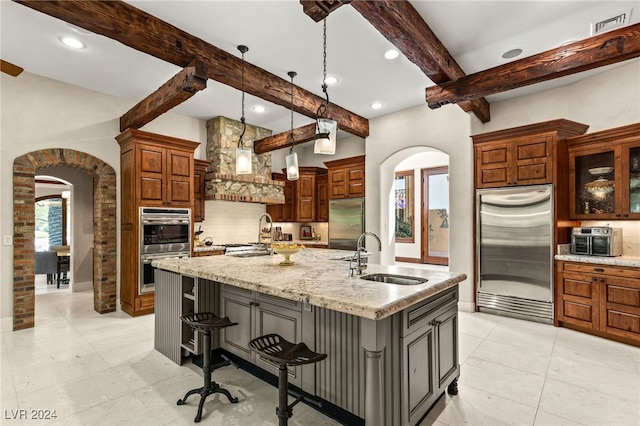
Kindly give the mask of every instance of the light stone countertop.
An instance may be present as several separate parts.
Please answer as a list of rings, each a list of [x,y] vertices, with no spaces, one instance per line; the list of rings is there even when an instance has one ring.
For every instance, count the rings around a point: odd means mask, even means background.
[[[206,246],[194,247],[194,252],[201,252],[216,251],[225,250],[226,247],[221,245],[216,245],[208,246],[204,245]]]
[[[640,268],[640,257],[625,256],[607,257],[599,256],[577,255],[566,254],[564,255],[555,255],[555,260],[578,262],[593,264],[616,266],[631,267]]]
[[[416,285],[399,285],[380,283],[360,279],[356,274],[353,278],[348,276],[349,262],[341,260],[330,260],[337,257],[350,257],[353,253],[340,250],[307,248],[291,256],[291,260],[296,263],[290,267],[278,265],[284,259],[281,255],[241,258],[230,256],[215,256],[156,260],[151,263],[154,267],[190,276],[197,277],[296,301],[306,302],[312,305],[370,319],[378,320],[389,316],[465,280],[467,276],[463,273],[432,271],[423,269],[369,264],[363,274],[380,273],[388,273],[427,278],[427,282]]]

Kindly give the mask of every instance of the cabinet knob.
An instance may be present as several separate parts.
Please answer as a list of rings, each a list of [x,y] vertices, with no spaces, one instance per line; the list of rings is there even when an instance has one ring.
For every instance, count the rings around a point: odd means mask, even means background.
[[[438,326],[442,324],[442,322],[438,320],[435,319],[431,321],[431,324],[434,326]]]
[[[594,271],[597,272],[604,272],[606,271],[602,268],[594,268]]]

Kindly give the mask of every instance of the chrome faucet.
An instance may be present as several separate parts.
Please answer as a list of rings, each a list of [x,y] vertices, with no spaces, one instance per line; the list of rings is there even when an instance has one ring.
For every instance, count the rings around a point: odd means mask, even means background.
[[[269,243],[265,243],[265,245],[268,251],[271,251],[268,244],[273,243],[273,220],[269,213],[264,213],[260,216],[259,221],[259,230],[257,243],[260,245],[262,240],[262,220],[266,218],[268,221],[270,225],[269,230]]]
[[[356,251],[350,261],[349,266],[349,276],[353,276],[354,270],[358,270],[358,275],[362,275],[362,271],[366,269],[367,265],[362,263],[361,254],[362,252],[366,252],[366,250],[363,246],[364,240],[367,234],[368,235],[374,236],[378,243],[378,249],[380,252],[382,248],[381,241],[375,233],[371,232],[365,232],[360,235],[357,241],[357,246]],[[354,268],[353,261],[357,259],[357,264]]]

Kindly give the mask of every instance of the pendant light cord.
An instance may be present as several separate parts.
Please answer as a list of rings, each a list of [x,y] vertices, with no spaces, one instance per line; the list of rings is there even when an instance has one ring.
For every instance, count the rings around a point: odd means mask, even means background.
[[[245,74],[245,70],[244,61],[245,63],[244,54],[248,51],[248,47],[241,44],[238,48],[242,54],[241,82],[242,96],[241,101],[242,115],[241,117],[242,129],[239,140],[239,147],[244,149],[244,135],[246,130],[245,115],[244,110],[245,112],[245,93],[244,88]]]
[[[294,85],[293,80],[297,73],[293,71],[287,72],[291,79],[291,92],[290,96],[291,102],[291,110],[290,129],[291,129],[290,133],[291,145],[289,153],[291,154],[293,152],[294,142],[295,142],[293,126],[293,99],[294,101],[293,95]]]
[[[328,86],[326,82],[327,70],[327,22],[326,17],[323,21],[323,71],[322,90],[326,97],[326,104],[321,104],[317,111],[317,116],[323,117],[325,113],[327,107],[329,103],[329,96],[327,90]]]

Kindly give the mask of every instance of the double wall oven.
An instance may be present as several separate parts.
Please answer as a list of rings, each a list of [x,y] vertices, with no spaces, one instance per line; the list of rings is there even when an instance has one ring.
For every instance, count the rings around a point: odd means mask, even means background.
[[[155,271],[151,264],[153,260],[161,259],[189,257],[191,248],[191,209],[139,207],[140,231],[139,247],[140,257],[139,295],[155,291]]]

